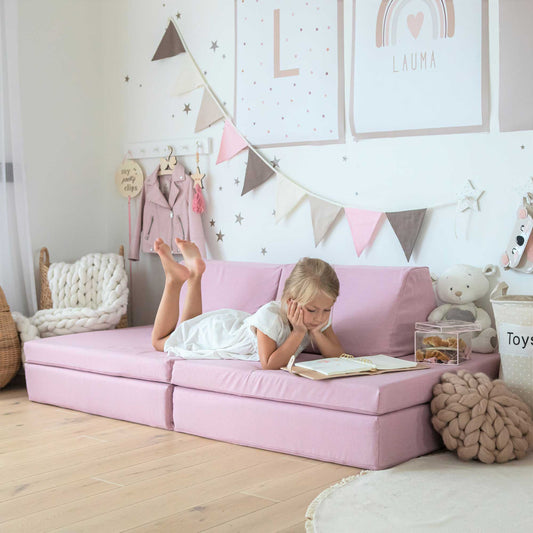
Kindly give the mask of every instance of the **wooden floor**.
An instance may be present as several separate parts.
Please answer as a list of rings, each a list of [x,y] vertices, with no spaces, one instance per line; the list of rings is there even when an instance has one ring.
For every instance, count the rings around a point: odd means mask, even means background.
[[[162,531],[167,532],[303,532],[307,506],[320,492],[340,479],[358,473],[357,469],[240,446],[30,402],[23,384],[17,383],[0,390],[0,529],[1,533],[54,531],[77,532]]]

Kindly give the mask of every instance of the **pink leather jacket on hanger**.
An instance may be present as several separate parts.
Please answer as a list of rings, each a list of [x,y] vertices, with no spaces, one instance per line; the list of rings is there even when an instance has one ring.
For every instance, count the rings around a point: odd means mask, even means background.
[[[175,236],[181,239],[194,241],[198,246],[203,257],[206,258],[205,239],[201,216],[192,209],[194,189],[192,179],[187,175],[183,166],[178,162],[174,168],[169,180],[168,201],[160,188],[159,165],[145,181],[138,206],[138,213],[137,222],[129,244],[129,260],[139,261],[139,249],[146,253],[154,253],[153,246],[155,240],[160,237],[170,246],[173,254],[180,253],[174,241]],[[168,175],[161,178],[168,180]]]

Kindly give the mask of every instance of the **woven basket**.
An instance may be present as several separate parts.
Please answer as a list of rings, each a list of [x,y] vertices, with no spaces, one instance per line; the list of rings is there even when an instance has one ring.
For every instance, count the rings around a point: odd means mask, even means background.
[[[17,373],[20,367],[21,361],[21,347],[17,329],[13,319],[2,288],[0,286],[0,389],[7,385]]]
[[[42,247],[40,251],[39,266],[40,288],[39,309],[49,309],[53,307],[51,293],[48,281],[48,272],[50,264],[49,253],[46,247]],[[121,318],[116,328],[124,328],[128,327],[128,322],[127,311]],[[122,244],[119,248],[119,255],[124,258],[124,247]]]

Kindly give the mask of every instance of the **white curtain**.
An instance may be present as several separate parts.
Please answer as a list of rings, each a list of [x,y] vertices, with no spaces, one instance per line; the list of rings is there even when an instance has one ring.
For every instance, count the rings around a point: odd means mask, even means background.
[[[37,309],[33,257],[30,239],[29,218],[23,157],[18,64],[18,9],[16,0],[0,0],[0,284],[12,311],[18,311],[27,316],[34,314]]]

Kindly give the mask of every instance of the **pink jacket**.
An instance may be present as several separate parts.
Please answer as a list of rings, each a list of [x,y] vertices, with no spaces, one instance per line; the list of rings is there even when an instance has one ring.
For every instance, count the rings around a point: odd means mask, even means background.
[[[129,260],[139,261],[139,249],[146,253],[153,253],[153,243],[159,236],[171,247],[173,255],[179,253],[174,241],[175,237],[194,241],[198,246],[203,257],[206,257],[205,238],[200,214],[194,212],[192,208],[193,192],[193,181],[186,173],[184,167],[178,161],[170,178],[170,186],[168,196],[168,201],[160,189],[159,165],[145,181],[139,202],[137,223],[129,244]],[[168,176],[162,176],[161,179],[168,179]]]

